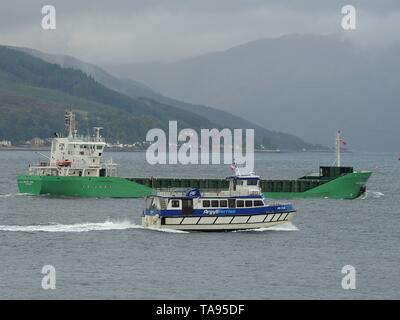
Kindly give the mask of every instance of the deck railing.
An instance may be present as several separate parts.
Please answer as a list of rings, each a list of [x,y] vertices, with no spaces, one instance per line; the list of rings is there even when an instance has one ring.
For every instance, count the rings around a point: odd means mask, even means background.
[[[256,192],[252,190],[246,190],[234,191],[230,190],[212,189],[208,189],[204,190],[200,190],[201,197],[232,197],[247,196],[251,196],[260,195],[260,192]],[[185,197],[190,189],[186,188],[157,188],[157,195],[167,197]]]

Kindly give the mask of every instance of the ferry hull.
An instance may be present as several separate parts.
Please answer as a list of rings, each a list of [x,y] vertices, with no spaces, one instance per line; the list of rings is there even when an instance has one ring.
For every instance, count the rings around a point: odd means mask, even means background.
[[[22,175],[17,177],[19,192],[34,195],[44,195],[42,194],[57,196],[79,197],[116,198],[141,198],[150,195],[154,192],[151,188],[123,178],[117,177],[90,177],[68,176],[44,176]]]
[[[268,228],[291,221],[295,213],[296,212],[281,212],[279,213],[273,213],[254,215],[228,216],[230,215],[220,216],[198,216],[176,217],[168,217],[162,218],[158,216],[142,216],[142,226],[152,229],[169,229],[187,231],[225,231],[246,230],[250,230],[264,228]]]
[[[308,190],[304,192],[263,192],[264,196],[268,198],[281,199],[306,198],[321,198],[344,199],[355,199],[362,195],[366,190],[366,185],[368,180],[372,173],[373,172],[353,172],[355,173],[350,173],[327,182],[321,185]]]

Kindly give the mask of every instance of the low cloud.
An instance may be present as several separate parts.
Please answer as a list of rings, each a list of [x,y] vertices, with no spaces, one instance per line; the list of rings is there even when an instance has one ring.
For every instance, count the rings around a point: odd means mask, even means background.
[[[343,32],[340,24],[342,3],[323,5],[319,2],[312,1],[303,6],[293,5],[288,1],[265,4],[265,1],[249,1],[245,4],[241,1],[204,2],[200,6],[198,1],[175,1],[89,1],[83,5],[72,2],[54,2],[57,12],[57,31],[46,31],[40,28],[41,17],[40,10],[43,4],[39,1],[33,1],[17,10],[19,1],[0,13],[1,23],[0,43],[35,48],[46,52],[68,54],[96,64],[104,65],[178,60],[212,51],[224,50],[236,45],[265,37],[277,37],[287,34],[326,34]],[[348,35],[362,45],[400,43],[398,32],[399,12],[389,0],[393,11],[383,11],[359,2],[358,21],[357,30]]]

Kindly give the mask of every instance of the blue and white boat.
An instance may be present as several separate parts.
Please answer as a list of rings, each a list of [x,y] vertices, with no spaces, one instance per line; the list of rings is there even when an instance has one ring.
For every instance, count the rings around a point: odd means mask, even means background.
[[[293,217],[296,211],[292,204],[267,200],[262,194],[260,186],[260,177],[252,173],[247,175],[238,174],[226,178],[230,181],[228,190],[210,190],[202,191],[198,189],[182,190],[175,189],[159,190],[156,195],[146,196],[146,206],[142,218],[142,226],[150,228],[183,230],[192,231],[222,231],[266,228],[290,221]]]

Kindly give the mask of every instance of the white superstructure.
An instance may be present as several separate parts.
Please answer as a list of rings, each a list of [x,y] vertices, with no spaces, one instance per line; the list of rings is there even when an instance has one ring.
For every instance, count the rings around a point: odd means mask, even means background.
[[[104,139],[100,134],[101,127],[94,127],[94,136],[86,135],[81,135],[77,133],[75,115],[71,112],[66,112],[65,117],[66,126],[68,127],[68,137],[61,137],[56,133],[52,140],[50,157],[44,156],[49,160],[46,162],[41,162],[37,165],[29,167],[29,174],[34,175],[69,176],[88,176],[92,177],[105,176],[116,176],[116,165],[111,160],[107,161],[102,161],[102,155],[106,144]]]

